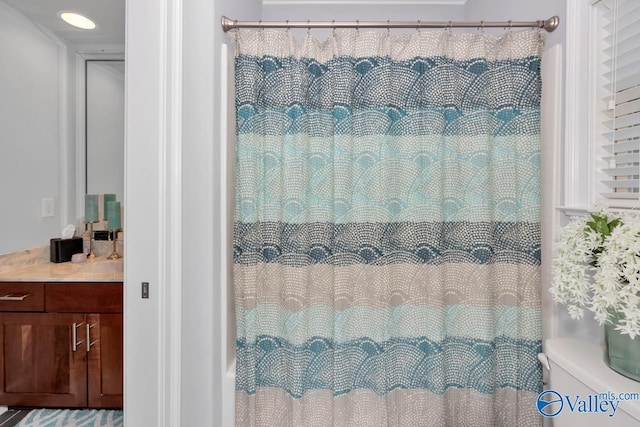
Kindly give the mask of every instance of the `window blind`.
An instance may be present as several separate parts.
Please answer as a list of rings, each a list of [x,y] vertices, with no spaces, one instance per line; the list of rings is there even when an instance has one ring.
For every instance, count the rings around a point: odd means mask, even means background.
[[[602,194],[613,205],[622,200],[637,200],[640,195],[640,0],[603,0],[602,16],[600,28],[601,64],[602,75],[600,81],[604,83],[600,93],[605,94],[598,103],[603,131],[602,138],[604,173],[601,182],[607,190]]]

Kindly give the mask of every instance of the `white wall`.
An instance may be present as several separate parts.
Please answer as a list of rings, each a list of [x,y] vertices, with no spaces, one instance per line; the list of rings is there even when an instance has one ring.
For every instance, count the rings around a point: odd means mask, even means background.
[[[165,302],[168,286],[180,287],[180,283],[167,283],[165,261],[166,240],[174,227],[163,224],[166,216],[166,198],[169,192],[169,185],[166,181],[164,157],[167,152],[168,129],[166,123],[167,84],[166,80],[167,36],[166,2],[155,0],[126,2],[127,34],[125,66],[126,70],[125,95],[125,161],[124,222],[128,230],[124,234],[125,251],[124,258],[124,407],[125,425],[145,427],[171,425],[168,419],[166,424],[159,422],[168,417],[165,411],[174,409],[163,394],[169,389],[178,390],[174,383],[163,384],[172,373],[172,365],[163,365],[168,349],[179,344],[166,341],[165,322],[172,320],[172,306],[166,307]],[[141,299],[140,282],[149,282],[149,299]]]
[[[73,153],[68,150],[74,139],[73,127],[70,123],[73,97],[68,95],[69,86],[59,84],[69,82],[66,70],[73,72],[73,67],[69,67],[70,58],[65,47],[55,42],[17,12],[4,4],[0,3],[0,91],[0,254],[6,253],[49,244],[50,238],[59,236],[61,225],[70,219],[69,202],[66,186],[74,168]],[[41,218],[41,198],[53,198],[56,203],[55,217]]]
[[[297,4],[286,5],[268,4],[263,6],[261,19],[281,21],[287,20],[325,20],[329,21],[336,20],[378,20],[383,21],[390,20],[400,21],[407,20],[414,21],[418,19],[425,21],[437,21],[464,20],[465,12],[465,5],[453,5],[449,6],[437,5],[400,5],[400,6],[380,4],[366,6],[361,4],[330,5],[322,4]],[[312,34],[325,35],[328,31],[312,30]],[[247,19],[239,17],[235,19]],[[228,17],[235,18],[233,15]],[[395,32],[401,31],[396,29]]]
[[[125,424],[133,426],[222,426],[222,378],[220,338],[220,277],[222,249],[220,236],[221,182],[218,175],[221,148],[220,127],[220,49],[226,39],[219,25],[221,14],[242,14],[250,19],[259,16],[259,5],[253,1],[167,0],[141,0],[127,3],[125,175],[126,228],[125,239]],[[150,299],[140,299],[140,281],[149,281]]]
[[[221,341],[221,289],[222,254],[229,249],[221,246],[221,211],[224,207],[220,175],[221,154],[225,143],[221,138],[221,114],[226,105],[221,104],[220,53],[222,45],[230,40],[221,30],[220,21],[222,15],[252,20],[260,17],[260,3],[256,0],[192,0],[184,3],[183,22],[188,23],[183,30],[183,116],[182,130],[183,198],[182,205],[184,217],[183,225],[182,324],[182,343],[185,350],[182,354],[182,425],[222,426],[224,400],[227,415],[234,398],[223,392],[223,379],[226,373],[223,364]]]

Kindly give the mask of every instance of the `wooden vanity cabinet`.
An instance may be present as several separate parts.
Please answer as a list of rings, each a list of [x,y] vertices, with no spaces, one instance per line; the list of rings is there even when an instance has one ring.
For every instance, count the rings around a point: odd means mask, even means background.
[[[0,405],[11,406],[64,407],[122,408],[123,372],[123,344],[122,283],[46,283],[0,282],[0,391]]]
[[[0,341],[3,347],[0,357],[0,404],[6,406],[80,407],[86,405],[87,398],[85,355],[71,350],[72,335],[70,325],[82,323],[84,316],[76,314],[22,313],[0,313]]]

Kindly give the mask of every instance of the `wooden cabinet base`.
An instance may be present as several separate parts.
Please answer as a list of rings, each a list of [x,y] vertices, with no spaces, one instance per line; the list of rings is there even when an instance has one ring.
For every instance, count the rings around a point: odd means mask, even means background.
[[[72,325],[84,322],[84,314],[53,314],[45,313],[29,314],[0,313],[0,342],[4,351],[0,352],[0,401],[3,405],[26,406],[85,407],[87,400],[86,351],[72,351],[70,344],[73,337]]]
[[[119,314],[90,314],[87,318],[90,329],[88,338],[92,349],[88,353],[88,401],[89,407],[98,408],[121,408],[123,404],[123,316]]]
[[[64,284],[58,289],[56,283],[44,285],[44,312],[32,311],[0,308],[0,406],[52,407],[61,408],[122,408],[123,400],[123,325],[121,284],[105,284],[93,288],[91,283]],[[75,292],[91,303],[85,312],[79,309],[78,300],[66,294]],[[119,287],[120,297],[114,296],[114,287]],[[105,300],[104,311],[99,303]],[[0,294],[4,284],[0,281]]]

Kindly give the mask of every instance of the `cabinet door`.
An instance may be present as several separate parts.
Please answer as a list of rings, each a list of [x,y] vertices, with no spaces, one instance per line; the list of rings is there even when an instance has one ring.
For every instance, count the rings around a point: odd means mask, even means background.
[[[63,407],[85,407],[87,400],[86,365],[86,353],[82,346],[74,350],[74,337],[78,341],[84,339],[84,314],[16,313],[0,313],[0,343],[2,347],[0,354],[0,405],[19,406]]]
[[[87,314],[88,340],[88,381],[89,389],[88,406],[92,408],[122,408],[123,402],[123,318],[122,314]]]

